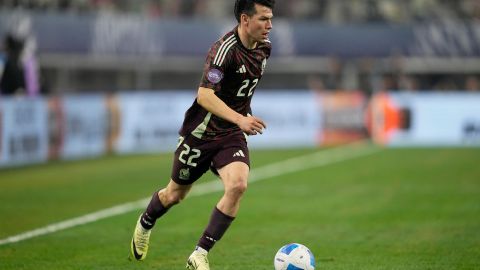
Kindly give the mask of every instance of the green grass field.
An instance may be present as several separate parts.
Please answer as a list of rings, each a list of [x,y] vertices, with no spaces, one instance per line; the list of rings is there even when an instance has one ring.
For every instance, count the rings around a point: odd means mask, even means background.
[[[223,239],[219,241],[209,256],[212,270],[273,269],[273,256],[282,245],[292,242],[303,243],[313,251],[319,269],[480,269],[480,149],[383,149],[372,154],[280,175],[251,184],[243,200],[239,215]],[[170,173],[171,154],[112,157],[82,161],[62,162],[0,170],[0,239],[127,202],[149,197],[154,190],[166,183]],[[0,246],[0,269],[184,269],[185,261],[196,243],[221,192],[214,192],[200,196],[192,196],[174,208],[158,222],[152,235],[151,247],[146,261],[140,263],[128,261],[129,244],[134,225],[141,209],[50,234]],[[298,150],[256,151],[251,153],[253,168],[261,168],[266,165],[319,151],[330,151],[321,149],[296,149]],[[196,184],[201,184],[215,178],[209,173]]]

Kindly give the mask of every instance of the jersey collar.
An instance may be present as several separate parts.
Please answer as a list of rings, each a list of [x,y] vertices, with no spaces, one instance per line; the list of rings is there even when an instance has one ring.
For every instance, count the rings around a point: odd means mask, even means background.
[[[258,48],[260,44],[261,43],[257,42],[256,47],[252,49],[249,49],[244,46],[242,42],[238,33],[238,24],[233,30],[235,37],[237,40],[237,42],[241,47],[242,48],[247,51],[252,51]]]

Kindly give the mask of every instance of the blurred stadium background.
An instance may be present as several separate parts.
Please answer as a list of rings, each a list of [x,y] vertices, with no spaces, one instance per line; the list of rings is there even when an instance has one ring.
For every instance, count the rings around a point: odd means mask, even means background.
[[[479,97],[480,61],[479,2],[470,0],[458,1],[413,0],[409,1],[324,1],[290,0],[277,2],[275,28],[271,36],[274,51],[254,102],[257,114],[267,120],[272,128],[269,135],[251,141],[257,146],[310,146],[336,144],[371,137],[378,143],[393,145],[480,145]],[[0,36],[11,39],[21,55],[24,83],[19,85],[14,100],[3,94],[2,118],[3,145],[0,164],[26,163],[49,159],[91,156],[107,152],[124,152],[163,151],[176,140],[177,128],[198,84],[206,52],[213,41],[236,24],[232,16],[233,1],[209,0],[185,1],[88,1],[47,0],[43,1],[2,1],[0,5]],[[3,62],[7,63],[8,56],[5,41]],[[37,99],[18,99],[23,94]],[[29,117],[17,122],[22,113]],[[267,101],[271,98],[275,99],[273,105]]]
[[[246,220],[233,231],[225,246],[212,260],[240,256],[220,263],[220,269],[271,269],[270,259],[284,242],[303,242],[319,255],[318,262],[327,269],[479,269],[480,233],[480,159],[480,0],[284,0],[277,1],[272,35],[273,52],[253,100],[253,112],[268,123],[267,133],[250,138],[256,168],[307,155],[311,160],[295,174],[276,174],[274,193],[272,182],[259,183],[246,200]],[[207,50],[214,41],[234,26],[233,1],[217,0],[2,0],[0,4],[0,36],[4,41],[0,46],[0,75],[6,79],[8,61],[16,54],[20,61],[20,84],[10,93],[2,88],[0,102],[0,269],[133,269],[139,267],[114,260],[124,257],[136,213],[129,211],[108,220],[33,240],[21,241],[14,237],[36,229],[144,197],[168,179],[171,155],[183,115],[195,96]],[[177,240],[167,239],[168,245],[187,254],[204,224],[197,220],[187,223],[181,211],[196,215],[187,205],[197,204],[207,213],[218,196],[215,189],[185,206],[165,222],[172,225],[167,231]],[[159,252],[141,268],[181,269],[184,258],[171,250]],[[96,245],[98,230],[112,232],[101,241],[106,245],[114,243],[118,247],[101,250]],[[285,205],[282,213],[275,209],[284,197],[294,198],[303,209]],[[251,236],[247,229],[259,225],[270,229],[254,231],[261,243],[246,242]],[[332,146],[351,154],[329,157]],[[304,231],[292,240],[281,236],[296,234],[299,220]],[[347,162],[325,167],[329,160]],[[43,253],[51,245],[58,253]],[[359,141],[369,143],[359,147],[350,145]],[[295,218],[275,222],[291,214]],[[364,151],[376,154],[362,158]],[[140,209],[143,202],[128,209]]]
[[[269,70],[262,82],[262,89],[330,89],[360,90],[369,94],[382,90],[478,90],[480,45],[478,39],[479,3],[474,0],[449,1],[445,0],[393,0],[331,1],[287,0],[278,1],[275,16],[275,30],[271,37],[274,44],[274,54],[269,63]],[[97,92],[111,92],[130,89],[191,89],[196,86],[206,50],[219,35],[234,26],[232,15],[233,1],[211,0],[160,0],[144,1],[120,0],[41,0],[37,1],[5,0],[0,3],[0,34],[11,32],[28,40],[27,50],[35,50],[38,58],[42,84],[41,90],[49,94]]]

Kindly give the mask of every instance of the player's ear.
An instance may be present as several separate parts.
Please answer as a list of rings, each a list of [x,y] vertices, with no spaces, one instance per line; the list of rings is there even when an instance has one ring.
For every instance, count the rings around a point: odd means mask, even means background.
[[[240,20],[241,24],[245,24],[248,25],[250,18],[247,14],[243,13],[242,13],[240,17]]]

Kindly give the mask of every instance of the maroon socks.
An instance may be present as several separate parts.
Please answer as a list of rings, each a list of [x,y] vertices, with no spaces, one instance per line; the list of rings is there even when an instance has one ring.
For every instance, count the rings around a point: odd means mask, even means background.
[[[166,213],[167,212],[169,208],[166,208],[161,202],[158,196],[158,191],[153,193],[153,195],[151,200],[146,210],[142,215],[141,219],[140,220],[141,225],[146,229],[152,229],[155,224],[156,220]]]
[[[229,216],[223,213],[215,207],[211,215],[210,221],[207,227],[202,236],[199,240],[197,246],[202,248],[208,252],[214,245],[216,241],[220,240],[223,235],[226,231],[234,219],[234,217]]]

